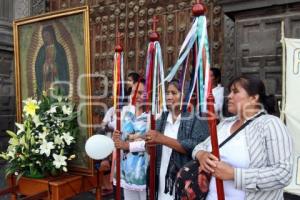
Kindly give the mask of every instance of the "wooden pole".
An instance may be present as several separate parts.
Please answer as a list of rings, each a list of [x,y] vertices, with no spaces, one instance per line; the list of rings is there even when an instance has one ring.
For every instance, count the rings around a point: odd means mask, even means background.
[[[209,92],[207,100],[208,120],[210,132],[212,148],[212,153],[219,159],[220,159],[218,142],[217,131],[217,125],[215,112],[214,107],[214,98],[212,94],[212,85],[211,81],[209,87],[208,92]],[[192,10],[193,14],[195,17],[199,16],[204,15],[205,11],[205,7],[203,3],[198,0],[197,0],[195,5],[193,6]],[[218,200],[225,200],[224,193],[223,181],[220,179],[216,178],[216,184]]]
[[[212,154],[215,155],[219,160],[220,158],[218,142],[217,131],[217,126],[216,117],[214,109],[214,98],[212,94],[212,89],[210,89],[209,92],[208,99],[207,97],[208,116],[208,120],[210,132],[212,149]],[[216,186],[217,190],[218,200],[223,200],[225,199],[224,194],[223,180],[216,178]]]
[[[101,170],[101,161],[98,161],[98,163],[96,163],[96,171],[97,169],[96,178],[97,178],[96,183],[96,200],[102,200],[102,184],[100,183],[103,183],[103,171],[99,171]]]
[[[156,162],[156,146],[151,146],[149,147],[150,159],[150,174],[149,193],[149,199],[151,200],[155,200],[155,180]],[[159,40],[159,35],[156,30],[156,25],[158,21],[158,20],[155,15],[153,18],[153,22],[152,31],[149,38],[151,42],[154,42]],[[150,109],[151,122],[150,127],[153,130],[155,130],[155,113],[152,113],[152,110]],[[150,84],[152,85],[153,77],[153,72],[151,77],[149,77]],[[152,59],[152,63],[154,64],[154,53],[151,59]],[[152,103],[151,98],[147,98],[149,99],[149,102],[147,103]],[[151,86],[151,90],[149,91],[148,92],[152,91],[153,88]],[[150,96],[152,95],[148,94],[146,95],[150,95]]]
[[[116,149],[116,190],[115,199],[117,200],[121,200],[121,187],[120,183],[121,179],[121,173],[120,154],[120,149]],[[113,84],[117,84],[117,96],[116,115],[117,119],[116,124],[116,130],[121,130],[121,124],[120,119],[121,115],[120,106],[119,100],[120,101],[121,84],[120,81],[118,81]],[[123,48],[120,44],[120,35],[118,31],[117,36],[117,43],[115,48],[115,52],[120,54],[123,52]],[[119,76],[116,80],[120,80]]]

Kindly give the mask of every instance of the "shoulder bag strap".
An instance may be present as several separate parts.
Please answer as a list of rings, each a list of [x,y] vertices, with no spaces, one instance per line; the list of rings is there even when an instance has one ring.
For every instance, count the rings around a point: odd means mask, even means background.
[[[227,138],[219,145],[219,149],[220,148],[224,145],[229,141],[243,129],[251,122],[262,115],[266,114],[263,112],[261,112],[261,113],[257,115],[251,119],[250,119],[247,121],[239,128]]]

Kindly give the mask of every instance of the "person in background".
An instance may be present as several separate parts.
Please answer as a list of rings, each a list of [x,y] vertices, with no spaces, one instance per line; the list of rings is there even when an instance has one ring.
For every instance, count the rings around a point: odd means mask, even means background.
[[[193,151],[193,158],[198,160],[202,169],[206,172],[212,174],[207,200],[213,200],[217,199],[217,194],[215,178],[218,178],[224,181],[225,200],[242,200],[246,199],[261,200],[283,200],[283,188],[289,184],[292,178],[293,160],[293,143],[290,135],[286,127],[280,119],[265,112],[272,110],[275,105],[273,100],[270,96],[266,96],[265,87],[262,81],[254,77],[240,76],[232,81],[229,86],[228,105],[228,111],[236,116],[224,119],[217,127],[219,145],[233,133],[249,120],[252,120],[247,126],[242,129],[229,141],[220,149],[220,160],[215,157],[211,152],[212,151],[210,137],[203,142],[197,145]]]
[[[136,92],[136,101],[135,106],[132,105],[124,106],[122,110],[121,117],[121,128],[122,134],[116,130],[113,135],[113,139],[116,147],[122,150],[121,161],[121,186],[124,192],[124,200],[146,200],[147,197],[146,192],[146,179],[148,164],[148,155],[145,151],[145,145],[144,136],[146,132],[149,128],[149,124],[150,120],[149,116],[144,110],[144,104],[143,106],[144,99],[143,97],[145,80],[141,79],[139,83],[134,84],[131,93],[133,96]]]
[[[115,109],[112,105],[105,113],[105,115],[102,121],[99,131],[107,133],[105,134],[111,136],[111,133],[115,130],[116,124],[116,116]],[[127,77],[128,77],[127,81],[125,85],[126,86],[125,95],[126,96],[130,99],[132,91],[132,88],[134,84],[138,83],[140,76],[138,73],[132,72],[130,73],[129,73]],[[108,95],[109,101],[113,101],[113,97],[112,93],[109,93]],[[124,101],[124,105],[130,104],[131,102],[132,101],[127,99],[125,100]]]
[[[224,93],[224,88],[225,87],[221,86],[221,73],[219,69],[217,68],[210,68],[210,77],[212,85],[212,93],[214,97],[215,102],[214,106],[216,115],[217,115],[220,122],[220,118],[221,120],[223,116],[222,109],[223,111]]]
[[[103,111],[105,114],[99,127],[99,123],[94,130],[95,134],[99,134],[109,136],[107,137],[112,137],[112,132],[114,131],[115,123],[115,119],[116,119],[114,111],[114,107],[112,107],[107,110]],[[111,163],[111,155],[101,161],[101,169],[104,169],[104,173],[102,185],[102,196],[106,196],[112,194],[113,192],[113,185],[111,179],[110,181]],[[112,101],[112,94],[110,93],[109,92],[108,97],[109,101]]]
[[[208,125],[206,120],[200,120],[195,113],[181,112],[180,107],[181,92],[180,92],[179,80],[173,80],[168,84],[166,98],[168,111],[162,113],[161,117],[157,120],[156,130],[151,130],[146,133],[146,142],[148,145],[157,144],[157,151],[156,186],[159,186],[156,190],[158,200],[173,200],[175,195],[174,185],[177,173],[182,166],[189,161],[192,160],[191,153],[195,146],[207,138],[209,134]]]
[[[115,108],[112,106],[106,111],[105,112],[104,118],[103,118],[99,128],[98,131],[99,134],[103,134],[108,136],[111,137],[112,137],[112,133],[114,130],[116,125],[116,121]],[[108,101],[113,101],[112,94],[113,93],[109,93],[108,96]]]
[[[126,90],[125,95],[129,97],[132,91],[132,89],[133,85],[139,81],[140,77],[140,75],[138,73],[134,72],[130,72],[127,76],[126,86]]]
[[[112,137],[112,133],[113,133],[116,127],[116,117],[115,108],[112,106],[107,110],[99,128],[98,127],[96,133],[99,134],[103,134],[109,137]],[[128,90],[131,91],[134,84],[138,82],[140,76],[137,73],[133,72],[129,73],[127,82],[126,86],[126,91]],[[111,181],[110,176],[106,175],[103,180],[103,194],[111,194],[113,190]],[[109,158],[103,161],[103,165],[111,167],[111,156],[107,157]],[[108,94],[109,101],[113,102],[113,98],[112,92]],[[125,99],[124,101],[124,105],[131,101],[129,101]],[[130,98],[130,93],[127,95],[128,93],[124,95]]]

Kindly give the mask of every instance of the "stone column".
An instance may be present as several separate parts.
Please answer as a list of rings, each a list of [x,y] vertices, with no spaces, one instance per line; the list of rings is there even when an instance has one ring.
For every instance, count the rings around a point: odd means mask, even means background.
[[[28,16],[32,16],[44,13],[46,10],[46,0],[14,0],[14,19],[18,19],[23,18]]]
[[[6,129],[10,129],[13,128],[13,124],[15,119],[15,95],[14,88],[13,53],[13,36],[12,25],[11,21],[13,20],[13,1],[7,0],[0,0],[0,7],[2,8],[0,11],[0,63],[1,68],[0,69],[0,152],[7,148],[7,138]]]
[[[14,127],[15,117],[15,106],[14,69],[13,46],[13,38],[12,21],[14,18],[14,1],[10,0],[0,0],[0,63],[0,124],[0,151],[5,151],[7,147],[8,143],[8,137],[5,130],[10,129],[11,131]],[[0,188],[2,188],[6,185],[4,177],[5,167],[5,162],[0,161]],[[8,197],[1,196],[0,199],[8,199]]]
[[[14,19],[17,19],[26,17],[30,15],[30,5],[31,1],[27,0],[14,0]]]

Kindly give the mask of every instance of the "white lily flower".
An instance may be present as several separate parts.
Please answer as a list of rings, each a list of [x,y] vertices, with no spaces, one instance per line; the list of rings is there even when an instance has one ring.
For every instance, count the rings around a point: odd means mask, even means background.
[[[25,131],[25,129],[24,124],[16,123],[14,124],[18,127],[19,131],[18,129],[17,134],[18,135],[23,132]]]
[[[62,137],[65,141],[67,145],[70,145],[74,138],[74,137],[71,136],[69,132],[65,133],[64,132]]]
[[[39,116],[35,115],[33,118],[33,121],[36,127],[40,126],[38,125],[42,125],[44,124],[40,121]]]
[[[47,156],[48,157],[50,156],[51,150],[55,148],[53,142],[48,142],[45,140],[43,140],[43,142],[40,146],[40,154],[44,154],[44,152]]]
[[[58,135],[55,135],[54,141],[54,145],[55,144],[59,145],[63,143],[63,138]]]
[[[66,161],[67,157],[66,156],[58,155],[54,153],[53,155],[54,161],[53,160],[53,164],[58,170],[61,166],[65,166],[67,165]]]
[[[50,110],[49,110],[46,112],[51,114],[52,113],[56,113],[56,110],[57,106],[51,106]]]
[[[70,115],[72,112],[72,108],[65,105],[63,105],[62,108],[63,114]]]
[[[61,102],[63,98],[60,96],[57,97],[58,102]]]

